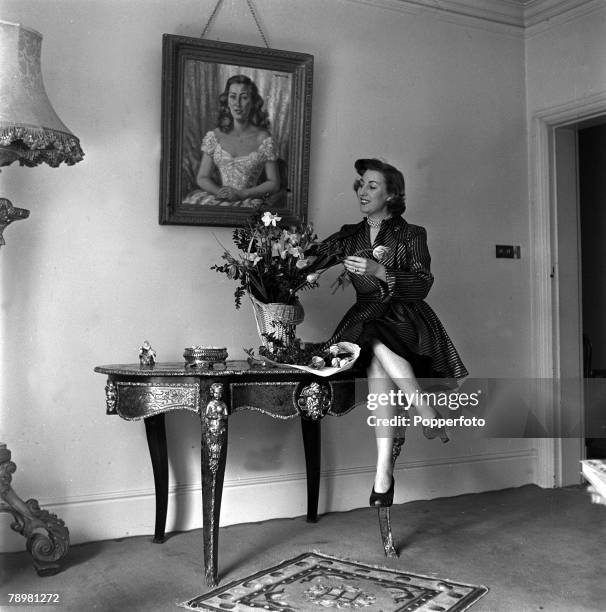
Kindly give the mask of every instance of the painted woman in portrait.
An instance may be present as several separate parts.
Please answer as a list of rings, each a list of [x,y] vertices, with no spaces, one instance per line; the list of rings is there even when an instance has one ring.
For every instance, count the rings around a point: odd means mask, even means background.
[[[280,180],[275,143],[269,130],[270,122],[262,98],[254,81],[245,75],[238,74],[230,77],[219,97],[219,112],[216,129],[206,132],[201,145],[202,156],[196,178],[199,189],[192,190],[183,200],[184,204],[207,206],[232,206],[246,208],[258,208],[266,198],[280,191]]]

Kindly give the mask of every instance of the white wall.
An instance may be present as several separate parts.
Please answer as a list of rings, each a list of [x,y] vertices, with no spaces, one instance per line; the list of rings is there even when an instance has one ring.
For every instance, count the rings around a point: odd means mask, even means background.
[[[179,361],[184,347],[194,344],[226,345],[232,358],[243,358],[242,347],[258,345],[251,311],[233,309],[233,284],[207,269],[220,255],[212,231],[226,244],[232,230],[157,224],[160,142],[161,34],[199,35],[215,0],[53,0],[2,0],[0,19],[19,22],[43,32],[43,68],[47,91],[60,117],[80,137],[86,159],[75,167],[23,169],[13,166],[2,171],[2,194],[31,211],[31,218],[8,227],[0,258],[2,291],[2,439],[8,443],[18,468],[12,483],[22,498],[33,497],[66,520],[74,542],[153,532],[153,484],[143,425],[105,416],[104,377],[91,371],[97,364],[135,362],[141,341],[149,339],[163,361]],[[408,221],[427,226],[436,282],[428,301],[440,315],[473,377],[523,377],[530,363],[527,173],[524,43],[518,32],[476,21],[451,23],[433,12],[392,10],[344,0],[257,0],[258,10],[273,47],[315,55],[309,214],[321,236],[359,217],[351,188],[356,157],[380,155],[402,168],[408,183]],[[304,514],[304,470],[298,422],[279,422],[256,414],[239,414],[230,422],[230,442],[222,523]],[[449,445],[425,442],[414,431],[399,465],[397,501],[513,486],[534,481],[535,449],[529,440],[484,440],[474,432],[460,432]],[[372,480],[374,444],[361,412],[325,421],[321,511],[365,506]],[[200,526],[199,432],[192,414],[168,416],[172,490],[168,530]],[[307,317],[300,334],[309,340],[327,337],[352,299],[351,293],[331,297],[327,281],[319,292],[303,296]],[[209,36],[224,41],[262,45],[244,2],[226,2]],[[495,260],[494,244],[521,244],[522,260]],[[4,550],[20,550],[24,542],[0,526]]]
[[[550,21],[548,25],[543,24],[530,29],[526,39],[527,93],[529,118],[540,112],[603,95],[606,91],[606,66],[603,60],[606,49],[606,6],[600,2],[586,2],[587,10],[581,13],[575,18],[563,16]]]

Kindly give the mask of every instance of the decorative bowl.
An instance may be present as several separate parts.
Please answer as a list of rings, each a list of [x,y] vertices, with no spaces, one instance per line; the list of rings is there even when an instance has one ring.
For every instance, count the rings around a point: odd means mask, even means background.
[[[192,346],[184,349],[183,356],[185,360],[185,367],[196,368],[196,367],[212,369],[215,364],[223,364],[225,367],[228,354],[226,347],[210,347]]]

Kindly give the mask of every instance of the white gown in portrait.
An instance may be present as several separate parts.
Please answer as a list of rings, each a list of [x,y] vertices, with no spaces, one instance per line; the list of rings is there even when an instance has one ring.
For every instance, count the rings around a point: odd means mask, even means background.
[[[265,138],[256,150],[244,156],[233,156],[223,149],[219,140],[213,131],[209,131],[203,138],[201,150],[211,156],[220,174],[222,186],[228,186],[238,189],[244,189],[256,186],[267,161],[275,161],[277,158],[273,139],[269,136]],[[201,189],[197,189],[188,194],[183,200],[184,204],[208,206],[233,206],[253,208],[261,204],[263,200],[258,197],[235,201],[221,201],[214,195]]]

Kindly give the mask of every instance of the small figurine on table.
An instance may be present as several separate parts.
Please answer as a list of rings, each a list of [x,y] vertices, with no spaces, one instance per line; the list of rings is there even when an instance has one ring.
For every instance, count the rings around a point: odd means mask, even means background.
[[[145,340],[140,348],[139,353],[140,366],[144,367],[153,367],[156,362],[156,354],[149,342],[150,341]]]

